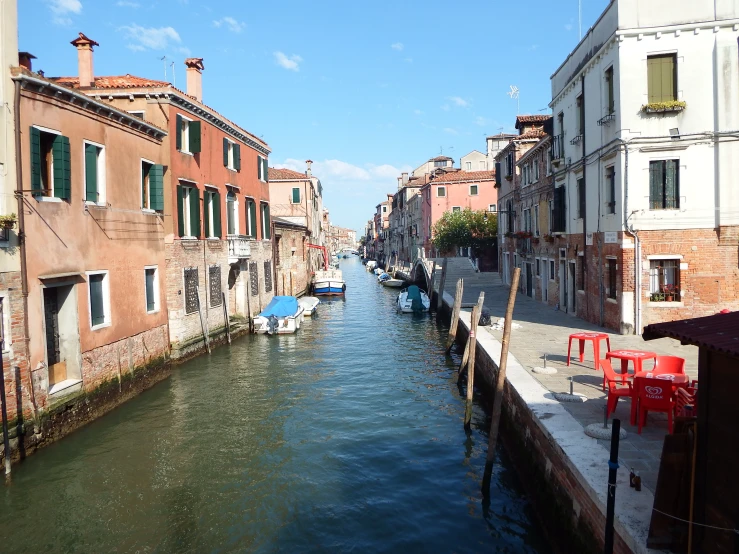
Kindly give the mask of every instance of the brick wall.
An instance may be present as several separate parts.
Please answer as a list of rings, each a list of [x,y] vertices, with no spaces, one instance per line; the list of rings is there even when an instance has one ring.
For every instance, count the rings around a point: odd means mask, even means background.
[[[27,414],[31,414],[31,408],[28,384],[29,382],[28,364],[25,340],[25,316],[21,286],[21,272],[2,272],[0,276],[0,294],[3,298],[4,322],[3,320],[4,338],[2,368],[5,380],[8,416],[11,421],[16,418],[19,406]]]
[[[279,262],[277,266],[277,274],[276,293],[280,295],[301,296],[307,291],[310,279],[309,270],[309,256],[317,254],[317,250],[308,249],[305,245],[306,234],[303,230],[285,227],[286,228],[275,228],[281,235],[278,242],[279,254]]]

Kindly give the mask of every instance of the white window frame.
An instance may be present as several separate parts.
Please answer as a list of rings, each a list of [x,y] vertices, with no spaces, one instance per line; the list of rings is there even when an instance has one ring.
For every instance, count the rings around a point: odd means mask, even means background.
[[[461,212],[462,209],[461,206],[452,206],[452,213],[459,212]]]
[[[41,192],[35,191],[32,194],[35,200],[41,202],[60,202],[64,201],[60,198],[53,196],[54,185],[53,180],[54,171],[53,164],[53,154],[52,157],[52,161],[49,170],[49,174],[51,178],[51,183],[45,183],[46,189],[50,194],[46,195],[43,190]],[[32,125],[32,127],[42,132],[56,135],[63,136],[62,132],[49,128],[38,125]]]
[[[191,190],[197,188],[193,182],[180,180],[180,185],[183,189],[183,226],[186,232],[186,236],[180,237],[183,239],[197,239],[194,235],[189,234],[192,230],[192,226],[190,206],[190,202]]]
[[[87,283],[88,317],[88,322],[90,325],[90,330],[95,331],[104,328],[110,327],[112,323],[110,297],[110,289],[109,270],[95,270],[91,271],[86,271]],[[91,303],[90,275],[104,275],[102,284],[103,296],[104,323],[96,325],[92,325]]]
[[[436,197],[439,198],[446,198],[446,187],[444,186],[437,186],[436,189]],[[444,194],[439,194],[440,191],[444,190]]]
[[[204,211],[208,209],[208,229],[203,229],[205,238],[207,239],[220,238],[215,236],[213,197],[214,193],[218,192],[217,188],[211,185],[204,185],[204,199],[206,192],[209,196],[209,202],[204,202]],[[205,213],[204,212],[203,218],[204,220]],[[205,222],[203,219],[203,225]]]
[[[554,259],[550,258],[549,260],[548,258],[549,270],[549,277],[548,275],[549,281],[555,282],[555,263]]]
[[[227,138],[226,140],[228,145],[228,149],[227,151],[228,159],[227,157],[228,162],[227,169],[234,171],[236,171],[234,164],[234,142]]]
[[[265,158],[263,156],[259,155],[258,156],[258,176],[260,181],[263,182],[267,182],[267,176],[264,175],[264,170],[263,172]]]
[[[480,171],[484,171],[487,170],[487,162],[484,160],[480,160],[479,163],[479,169]]]
[[[497,213],[497,205],[495,204],[490,204],[488,208],[488,212],[493,213]]]
[[[139,186],[142,187],[143,185],[143,164],[146,163],[154,166],[155,162],[141,157],[139,167]],[[143,191],[140,190],[142,199],[142,204],[141,208],[143,212],[152,214],[157,212],[152,209],[143,205],[144,199]],[[146,195],[146,202],[150,201],[150,195],[151,180],[149,183],[149,194]]]
[[[229,185],[227,185],[227,190],[224,202],[225,202],[226,212],[226,219],[225,226],[226,236],[238,236],[240,227],[239,226],[239,215],[240,211],[239,208],[240,204],[238,199],[238,195],[236,190],[229,190]],[[233,214],[235,234],[230,235],[228,233],[228,193],[233,194],[234,198],[233,205]]]
[[[534,206],[533,222],[534,236],[538,237],[540,235],[539,220],[539,208],[538,204]]]
[[[160,312],[160,295],[159,276],[158,265],[150,265],[148,266],[144,266],[144,308],[147,314],[154,314]],[[148,310],[147,304],[146,291],[146,270],[154,269],[154,300],[155,308],[152,310]]]
[[[126,112],[135,117],[139,117],[140,116],[136,114],[141,114],[140,119],[144,121],[146,120],[145,117],[145,110],[133,110]]]
[[[106,153],[105,145],[85,139],[83,139],[82,157],[83,179],[83,193],[86,197],[87,186],[86,179],[87,177],[86,164],[85,145],[91,145],[100,149],[97,159],[98,200],[97,202],[85,200],[86,205],[106,206]]]
[[[291,187],[290,198],[290,204],[294,205],[298,205],[302,204],[303,197],[301,188],[299,187]],[[293,200],[293,192],[296,188],[299,192],[300,200],[297,204]]]
[[[382,206],[382,213],[387,213],[387,206]]]
[[[190,145],[189,124],[194,120],[179,114],[181,118],[182,122],[181,129],[181,148],[180,152],[185,153],[183,154],[194,155],[190,150]]]
[[[466,163],[465,161],[466,166],[466,170],[471,171],[472,169],[472,163],[471,161],[467,161]]]
[[[474,185],[469,185],[469,196],[478,196],[479,194],[479,186],[476,184],[472,184]],[[473,195],[472,188],[473,187],[475,187],[475,192]]]

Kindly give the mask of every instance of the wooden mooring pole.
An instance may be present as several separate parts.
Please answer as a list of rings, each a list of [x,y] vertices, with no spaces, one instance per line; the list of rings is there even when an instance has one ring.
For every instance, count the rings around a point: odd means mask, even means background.
[[[480,314],[482,302],[480,300],[477,305],[473,308],[469,336],[469,357],[468,370],[466,404],[464,422],[465,429],[469,430],[471,421],[475,371],[475,359],[477,339],[477,330]],[[481,299],[484,299],[484,294],[482,291],[480,294]]]
[[[456,339],[458,323],[461,307],[462,298],[463,294],[464,280],[460,278],[457,282],[454,304],[452,314],[451,324],[446,347],[446,353],[449,353]]]
[[[458,376],[461,376],[468,364],[470,352],[470,338],[468,338],[465,348],[460,366],[458,372]],[[481,292],[477,303],[475,307],[477,309],[478,319],[481,313],[484,301],[485,293]],[[471,320],[471,325],[474,320],[474,309],[473,311],[473,316]],[[475,329],[477,324],[475,323]]]
[[[497,377],[493,403],[493,410],[489,435],[489,441],[485,467],[482,484],[482,495],[487,498],[490,493],[490,484],[495,455],[504,390],[508,354],[513,313],[521,269],[515,268],[509,293],[508,303],[505,315],[505,321],[501,349],[501,355]]]
[[[228,315],[228,308],[227,308],[225,292],[222,292],[222,302],[224,314],[224,318],[226,331],[227,339],[229,345],[231,344],[230,323]]]
[[[442,264],[442,268],[441,277],[438,295],[437,300],[437,313],[441,311],[443,304],[443,293],[445,285],[447,269],[448,262],[448,258],[444,257]]]
[[[196,291],[198,303],[198,309],[200,317],[201,325],[202,330],[207,351],[210,355],[211,352],[209,342],[209,335],[208,330],[205,319],[203,314],[202,307],[201,298],[199,292],[199,286],[196,286]],[[207,311],[205,316],[207,318]]]
[[[620,435],[620,419],[613,419],[612,424],[612,429],[610,458],[608,463],[609,467],[606,522],[604,546],[604,554],[613,554],[614,532],[615,502],[616,484],[618,464],[618,455]]]
[[[432,263],[432,269],[430,275],[430,285],[428,293],[430,301],[431,300],[433,299],[434,286],[434,282],[436,269],[436,263],[434,260]],[[431,306],[430,309],[431,311]]]

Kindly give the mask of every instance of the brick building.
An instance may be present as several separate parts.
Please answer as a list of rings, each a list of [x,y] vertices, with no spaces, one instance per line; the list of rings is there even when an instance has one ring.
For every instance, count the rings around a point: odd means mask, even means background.
[[[306,226],[288,219],[274,216],[273,221],[275,247],[274,258],[276,276],[275,291],[276,295],[302,296],[308,291],[312,271],[322,266],[323,262],[318,265],[311,265],[311,258],[317,254],[321,256],[320,251],[307,247],[308,241],[310,235]]]

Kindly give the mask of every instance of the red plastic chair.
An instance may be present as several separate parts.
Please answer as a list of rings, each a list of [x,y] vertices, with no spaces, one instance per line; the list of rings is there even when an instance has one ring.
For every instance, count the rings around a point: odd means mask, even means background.
[[[689,389],[679,388],[675,392],[675,417],[696,417],[697,413],[695,400],[695,396]]]
[[[606,359],[599,360],[600,366],[604,373],[604,380],[607,385],[608,394],[607,403],[607,418],[615,411],[619,398],[630,397],[634,403],[634,396],[631,382],[623,380],[621,375],[615,373],[611,365],[610,360]]]
[[[667,413],[668,421],[668,431],[671,435],[673,431],[673,414],[675,406],[673,395],[672,383],[666,380],[657,378],[638,378],[640,382],[637,387],[638,395],[638,433],[640,434],[643,426],[646,424],[646,419],[649,411],[662,412]]]
[[[678,374],[684,374],[685,370],[685,359],[675,356],[666,356],[657,356],[655,362],[654,368],[652,369],[652,373],[657,374],[663,374],[667,373]]]

